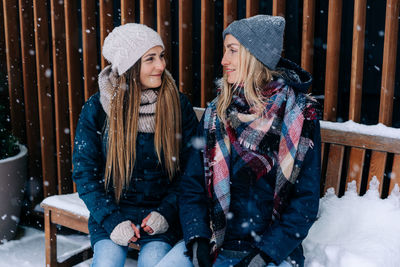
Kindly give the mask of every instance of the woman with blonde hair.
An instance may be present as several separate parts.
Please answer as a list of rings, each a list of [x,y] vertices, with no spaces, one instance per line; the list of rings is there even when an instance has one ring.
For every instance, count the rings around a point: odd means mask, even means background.
[[[85,104],[81,113],[76,132],[73,157],[73,177],[80,197],[85,203],[90,212],[89,227],[91,242],[94,252],[92,266],[124,266],[129,243],[137,243],[140,247],[138,266],[154,266],[170,253],[175,254],[175,261],[189,262],[183,253],[184,249],[183,242],[176,244],[181,237],[181,232],[178,213],[178,188],[181,170],[185,165],[189,150],[191,137],[197,126],[197,120],[191,105],[186,97],[178,91],[171,75],[166,69],[163,43],[159,35],[153,30],[145,25],[130,23],[115,28],[105,39],[101,54],[112,64],[102,69],[98,80],[100,92],[92,96]]]
[[[219,84],[219,94],[206,109],[198,129],[198,134],[204,141],[204,145],[199,149],[193,148],[181,182],[180,215],[186,245],[194,266],[230,266],[303,266],[304,258],[301,243],[315,219],[318,211],[320,181],[320,140],[319,123],[316,117],[316,102],[306,94],[311,82],[311,75],[292,62],[281,58],[285,21],[283,17],[260,15],[250,18],[234,21],[223,32],[225,52],[221,63],[225,73]]]

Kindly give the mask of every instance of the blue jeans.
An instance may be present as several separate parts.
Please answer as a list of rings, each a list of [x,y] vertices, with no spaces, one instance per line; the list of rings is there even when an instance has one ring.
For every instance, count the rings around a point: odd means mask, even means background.
[[[157,265],[157,267],[170,266],[192,267],[192,263],[184,253],[186,249],[184,242],[180,241],[173,247],[168,243],[160,241],[151,241],[141,246],[138,259],[138,267],[153,267]],[[95,243],[94,248],[94,253],[91,267],[123,267],[127,258],[128,247],[118,245],[109,239],[104,239]]]
[[[213,267],[229,267],[233,266],[238,263],[245,257],[247,253],[234,251],[226,250],[219,252],[217,259],[213,265]],[[281,262],[278,266],[272,263],[268,263],[267,267],[290,267],[292,266],[289,262],[285,261]]]
[[[181,267],[191,267],[193,266],[189,258],[183,253],[186,251],[186,247],[184,241],[180,241],[171,249],[166,254],[158,263],[157,265],[153,265],[151,266],[162,267],[178,266]]]
[[[108,267],[112,266],[119,267],[124,267],[128,250],[128,247],[123,246],[119,246],[109,239],[103,239],[95,243],[94,248],[94,253],[92,262],[91,267]]]
[[[171,249],[171,245],[165,242],[159,241],[151,241],[142,245],[139,252],[138,263],[138,267],[152,267],[156,265]]]

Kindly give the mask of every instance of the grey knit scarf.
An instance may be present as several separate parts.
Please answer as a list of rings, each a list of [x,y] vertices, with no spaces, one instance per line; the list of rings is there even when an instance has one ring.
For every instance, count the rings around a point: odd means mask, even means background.
[[[140,102],[139,113],[138,130],[139,132],[152,133],[155,131],[155,114],[158,92],[157,90],[149,89],[142,91]],[[115,96],[115,92],[118,75],[116,72],[112,71],[111,67],[107,65],[107,67],[103,69],[99,75],[98,80],[100,95],[100,101],[102,106],[104,110],[109,117],[110,114],[110,109],[111,99]]]
[[[151,89],[147,89],[147,90],[142,91],[139,111],[138,132],[153,133],[155,130],[155,115],[157,99],[157,91]]]

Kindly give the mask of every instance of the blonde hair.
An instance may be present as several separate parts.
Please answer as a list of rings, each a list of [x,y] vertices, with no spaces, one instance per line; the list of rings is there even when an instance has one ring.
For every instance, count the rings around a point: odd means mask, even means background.
[[[252,108],[260,112],[263,108],[267,99],[263,96],[261,91],[263,87],[273,79],[273,77],[281,75],[280,71],[274,71],[269,69],[265,66],[248,51],[245,47],[240,44],[239,47],[239,64],[237,80],[234,84],[228,84],[226,74],[224,75],[220,84],[221,90],[217,104],[217,114],[220,119],[224,120],[226,116],[226,111],[231,102],[233,95],[239,86],[244,88],[244,94],[247,101]]]
[[[136,143],[138,128],[139,110],[142,87],[140,81],[140,69],[141,65],[139,60],[135,65],[118,79],[118,87],[116,90],[116,94],[111,101],[110,115],[106,123],[106,128],[108,131],[106,167],[104,176],[105,178],[105,187],[108,188],[112,176],[115,198],[118,203],[124,189],[128,188],[134,168],[136,157]],[[174,81],[170,73],[166,69],[162,76],[162,83],[160,87],[156,106],[154,144],[159,163],[163,162],[166,170],[171,181],[174,176],[179,170],[179,158],[181,127],[181,115],[179,94]],[[161,157],[161,151],[163,151],[163,161]]]

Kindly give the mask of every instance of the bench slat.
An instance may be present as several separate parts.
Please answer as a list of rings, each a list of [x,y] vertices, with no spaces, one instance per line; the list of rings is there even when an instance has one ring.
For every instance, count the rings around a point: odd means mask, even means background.
[[[363,170],[366,151],[365,149],[355,148],[351,148],[350,155],[349,163],[347,171],[346,185],[346,189],[348,183],[354,180],[356,181],[358,195],[360,192],[360,190],[362,178],[362,174]]]
[[[82,232],[87,234],[89,233],[88,228],[88,218],[83,216],[79,216],[74,213],[64,210],[59,209],[55,207],[51,207],[50,209],[51,215],[51,222],[57,224]]]
[[[321,136],[322,142],[326,143],[330,143],[347,146],[374,150],[379,151],[383,151],[393,153],[399,153],[400,149],[400,144],[399,139],[388,137],[369,135],[361,133],[340,131],[331,129],[325,129],[321,127]]]
[[[392,170],[390,180],[389,194],[392,191],[396,183],[399,185],[400,185],[400,154],[395,154],[394,156]]]
[[[381,195],[382,193],[382,189],[383,179],[387,158],[387,154],[386,152],[372,151],[371,156],[370,166],[368,178],[367,189],[369,188],[369,184],[373,177],[376,176],[380,184],[379,185],[379,191]]]
[[[326,178],[325,182],[324,191],[325,191],[332,186],[335,190],[336,195],[337,194],[339,193],[340,183],[340,179],[342,171],[343,162],[343,158],[345,149],[345,147],[340,145],[331,144],[329,148],[329,154],[328,159],[329,157],[326,173]]]

